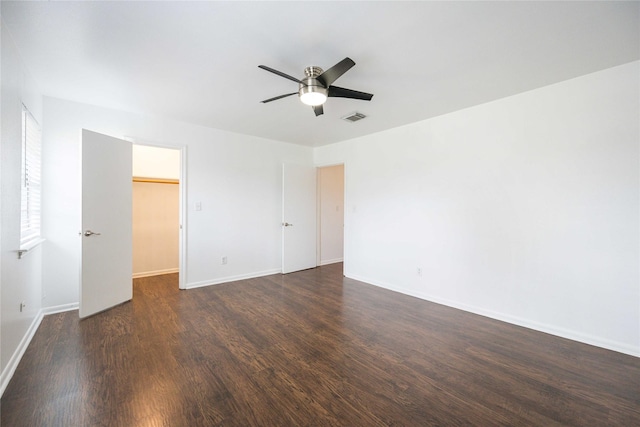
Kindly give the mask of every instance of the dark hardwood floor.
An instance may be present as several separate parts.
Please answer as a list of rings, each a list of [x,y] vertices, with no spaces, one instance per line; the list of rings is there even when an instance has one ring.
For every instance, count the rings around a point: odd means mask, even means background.
[[[544,334],[388,291],[343,277],[341,263],[282,276],[277,275],[186,291],[178,291],[176,274],[135,280],[133,301],[79,322],[77,311],[45,316],[1,400],[1,426],[394,426],[518,425],[640,426],[640,359]]]

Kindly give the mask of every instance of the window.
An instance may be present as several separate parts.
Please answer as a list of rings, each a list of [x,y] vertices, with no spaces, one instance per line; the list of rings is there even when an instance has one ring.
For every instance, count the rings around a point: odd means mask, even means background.
[[[28,110],[23,105],[22,118],[22,154],[21,197],[21,214],[20,249],[27,249],[39,243],[41,239],[41,133],[39,125]]]

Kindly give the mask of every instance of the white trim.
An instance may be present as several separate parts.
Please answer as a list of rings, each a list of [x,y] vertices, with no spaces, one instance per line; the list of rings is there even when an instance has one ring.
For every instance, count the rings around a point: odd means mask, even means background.
[[[38,239],[34,239],[28,242],[28,244],[22,245],[20,249],[16,251],[18,255],[18,259],[22,259],[25,255],[26,254],[36,249],[37,248],[46,241],[46,240],[40,237],[36,238]]]
[[[321,266],[338,263],[343,262],[343,258],[334,258],[336,259],[323,260],[322,259],[318,265]]]
[[[180,224],[179,251],[179,270],[181,273],[178,278],[178,285],[179,289],[186,289],[186,276],[188,259],[187,254],[187,224],[188,214],[187,186],[188,182],[187,167],[187,152],[188,148],[185,144],[180,147],[180,178],[179,191],[180,205],[179,220]]]
[[[16,369],[38,328],[43,318],[42,310],[39,310],[38,314],[36,315],[7,364],[7,365],[0,376],[0,397],[2,396]]]
[[[259,272],[233,276],[229,276],[221,278],[190,283],[186,284],[186,289],[191,289],[213,285],[243,280],[271,275],[280,273],[283,271],[280,269],[275,269],[271,270],[267,270]]]
[[[45,239],[40,236],[37,237],[28,241],[21,245],[20,246],[20,251],[24,251],[25,253],[34,249],[39,246],[46,241]]]
[[[45,315],[75,310],[79,309],[79,303],[71,303],[62,305],[42,308],[40,309],[14,352],[7,365],[0,376],[0,397],[1,397],[14,374],[17,367],[24,354],[41,323]]]
[[[41,311],[43,315],[44,316],[52,314],[60,313],[68,311],[78,310],[79,308],[79,303],[75,303],[65,304],[56,306],[46,307],[42,307]]]
[[[389,290],[468,312],[545,333],[590,345],[618,352],[637,357],[640,357],[640,348],[616,341],[546,324],[530,320],[469,305],[446,299],[443,299],[419,292],[415,292],[399,287],[392,285],[374,281],[364,277],[345,273],[346,277]]]
[[[40,309],[14,352],[7,365],[0,376],[0,397],[2,396],[8,384],[13,376],[18,365],[43,319],[45,315],[75,310],[79,309],[79,303],[71,303],[62,305],[42,308]]]
[[[168,269],[152,271],[146,272],[134,273],[132,277],[135,279],[138,278],[148,277],[167,274],[175,273],[179,273],[179,268],[171,268],[173,269]]]

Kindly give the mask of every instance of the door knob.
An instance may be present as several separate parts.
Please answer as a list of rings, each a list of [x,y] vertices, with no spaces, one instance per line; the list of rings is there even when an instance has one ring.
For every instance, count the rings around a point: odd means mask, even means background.
[[[101,235],[101,233],[94,232],[90,230],[86,230],[84,233],[84,236],[89,237],[92,235]]]
[[[286,227],[293,226],[293,224],[287,222],[283,222],[282,225]]]

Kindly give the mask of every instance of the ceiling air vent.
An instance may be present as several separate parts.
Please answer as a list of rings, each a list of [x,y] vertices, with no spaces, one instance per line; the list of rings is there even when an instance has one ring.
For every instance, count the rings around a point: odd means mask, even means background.
[[[344,120],[350,122],[356,122],[365,118],[367,117],[365,115],[361,113],[356,112],[341,118]]]

